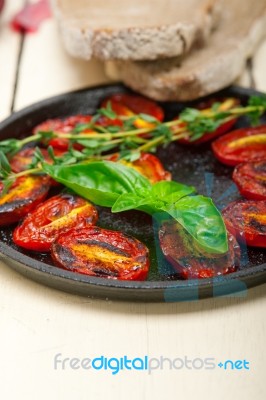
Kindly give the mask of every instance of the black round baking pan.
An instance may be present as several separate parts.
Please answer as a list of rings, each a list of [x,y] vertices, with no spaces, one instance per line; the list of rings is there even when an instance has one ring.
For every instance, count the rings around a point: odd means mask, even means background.
[[[266,282],[266,252],[261,249],[243,248],[241,266],[237,272],[212,279],[188,280],[182,280],[171,268],[163,258],[158,248],[152,219],[142,213],[135,211],[113,214],[107,209],[99,208],[99,225],[106,228],[122,231],[136,237],[148,245],[150,250],[151,260],[151,268],[147,281],[143,282],[135,281],[121,281],[92,277],[71,272],[61,269],[55,266],[49,254],[31,253],[16,246],[12,240],[12,227],[0,228],[0,250],[6,263],[21,274],[40,283],[60,290],[93,298],[115,299],[127,301],[170,302],[192,300],[197,300],[208,297],[217,297],[245,291],[249,288]],[[222,165],[214,158],[209,144],[198,146],[185,146],[177,143],[173,143],[165,148],[160,148],[157,153],[166,169],[171,172],[174,180],[190,185],[195,186],[200,194],[211,196],[218,208],[222,208],[232,201],[240,198],[238,191],[231,178],[232,174],[232,168]],[[33,127],[44,120],[59,117],[64,117],[76,114],[90,114],[94,113],[103,99],[111,94],[130,91],[122,85],[104,85],[81,90],[54,97],[34,104],[12,115],[0,124],[0,140],[12,137],[21,137],[29,135]],[[232,96],[240,99],[241,103],[245,104],[249,96],[260,94],[254,90],[235,87],[230,87],[214,95],[216,98]],[[180,103],[162,103],[167,120],[175,117],[188,104]],[[237,122],[237,127],[248,125],[244,117]]]

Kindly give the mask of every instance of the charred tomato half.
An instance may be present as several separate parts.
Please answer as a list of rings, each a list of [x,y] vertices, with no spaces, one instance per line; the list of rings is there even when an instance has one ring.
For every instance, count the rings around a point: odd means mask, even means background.
[[[266,248],[266,202],[264,201],[241,200],[230,203],[222,212],[227,229],[234,235],[236,236],[239,241],[245,242],[247,246],[260,247]]]
[[[81,197],[72,194],[64,193],[56,196],[52,197],[42,204],[37,207],[32,213],[27,216],[17,228],[13,231],[13,240],[17,245],[30,250],[44,252],[49,251],[54,240],[62,233],[74,228],[80,229],[96,223],[98,216],[96,208],[90,203]]]
[[[100,277],[118,280],[145,280],[148,274],[149,266],[149,252],[146,246],[138,240],[122,233],[122,232],[103,229],[99,227],[92,227],[79,230],[75,229],[67,233],[59,236],[52,246],[52,256],[56,264],[70,271],[92,276]]]
[[[257,161],[266,159],[266,125],[263,126],[243,128],[233,131],[219,138],[212,143],[212,147],[215,157],[221,162],[227,165],[231,166],[235,166],[241,163],[246,162]]]
[[[123,93],[119,93],[111,96],[105,99],[102,103],[102,107],[106,107],[109,102],[113,111],[119,116],[133,117],[137,114],[145,114],[149,115],[153,117],[159,121],[163,121],[164,117],[164,112],[162,108],[154,101],[139,95],[127,94]],[[138,118],[134,123],[135,126],[139,128],[143,128],[152,126],[152,124],[140,118]]]
[[[153,183],[163,180],[171,180],[171,173],[165,170],[159,158],[152,154],[148,153],[141,153],[140,157],[136,160],[131,162],[124,161],[123,158],[120,162],[126,165],[135,169],[140,173],[146,177]],[[110,161],[119,161],[119,153],[110,156]]]
[[[234,126],[237,120],[237,119],[233,117],[229,117],[226,121],[219,126],[214,132],[207,133],[197,140],[191,141],[185,138],[180,140],[179,142],[185,144],[195,145],[199,145],[213,140],[218,137],[223,135],[231,130]],[[212,98],[207,101],[203,101],[196,105],[196,108],[206,115],[212,112],[212,106],[217,103],[222,101],[223,102],[219,109],[222,113],[223,112],[227,111],[239,105],[239,100],[235,98],[219,99]]]
[[[266,200],[266,159],[265,161],[257,162],[244,163],[236,166],[233,174],[233,179],[237,186],[239,190],[241,195],[246,198],[252,200]]]
[[[0,181],[0,226],[5,226],[17,222],[30,212],[40,203],[44,200],[47,195],[50,188],[51,181],[49,177],[45,176],[32,176],[28,175],[17,178],[7,192],[1,196],[1,191],[3,190],[3,186]]]
[[[240,248],[236,240],[233,235],[229,234],[228,239],[229,251],[223,255],[214,255],[204,253],[201,249],[196,246],[191,237],[182,227],[182,226],[173,221],[168,221],[163,223],[159,231],[159,240],[162,252],[168,261],[181,276],[184,279],[196,279],[209,278],[234,272],[240,264]]]
[[[59,118],[47,120],[36,126],[33,131],[34,135],[40,131],[44,132],[56,131],[60,136],[60,133],[69,133],[79,126],[88,124],[91,122],[92,116],[88,115],[74,115],[63,119],[59,119]],[[57,137],[49,140],[46,144],[51,146],[56,149],[63,151],[67,151],[70,143],[68,139]],[[84,129],[83,133],[88,133],[93,132],[89,129]]]

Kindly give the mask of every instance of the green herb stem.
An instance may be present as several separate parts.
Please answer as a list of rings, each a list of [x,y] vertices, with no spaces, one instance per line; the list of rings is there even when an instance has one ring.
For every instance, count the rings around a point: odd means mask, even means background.
[[[34,168],[27,170],[25,170],[15,174],[13,173],[8,176],[12,179],[16,179],[23,176],[28,175],[34,174],[43,173],[43,172],[42,168],[38,167],[39,168]]]
[[[251,97],[248,105],[245,107],[238,106],[234,108],[230,109],[226,101],[217,105],[207,111],[201,111],[197,109],[187,108],[180,113],[180,117],[171,121],[166,122],[162,122],[155,120],[146,127],[134,129],[134,121],[138,119],[146,121],[142,114],[135,115],[131,124],[132,117],[128,118],[120,118],[126,121],[124,127],[116,128],[121,130],[113,133],[104,127],[101,127],[96,120],[91,123],[89,127],[82,129],[90,129],[93,131],[86,133],[81,129],[78,134],[74,128],[72,132],[66,133],[58,131],[40,131],[33,135],[20,140],[16,139],[5,140],[0,143],[0,149],[3,154],[2,158],[0,171],[5,180],[15,176],[11,171],[7,161],[24,146],[33,142],[48,142],[54,138],[71,140],[71,145],[63,158],[52,157],[55,164],[60,164],[65,163],[69,165],[79,162],[86,162],[96,157],[100,157],[104,158],[101,153],[105,153],[117,147],[116,153],[121,153],[121,158],[126,158],[137,153],[148,151],[153,151],[157,146],[184,139],[194,141],[203,136],[214,131],[222,124],[238,116],[247,114],[251,118],[253,122],[258,121],[259,116],[266,110],[266,100],[262,97]],[[37,160],[42,161],[41,154],[36,155],[36,159],[28,171],[24,171],[16,175],[17,177],[32,173],[37,173],[43,171],[38,167]],[[84,146],[84,150],[80,151],[76,151],[73,145],[78,142]],[[112,110],[108,109],[108,115],[113,116],[118,118]],[[105,115],[104,109],[101,109],[100,115]]]
[[[259,112],[263,113],[265,110],[266,109],[262,106],[249,106],[245,107],[239,107],[226,111],[226,113],[228,113],[232,115],[243,115],[248,114],[254,112]]]
[[[58,137],[64,139],[68,139],[73,141],[86,139],[97,139],[105,141],[108,141],[108,144],[116,143],[118,144],[123,141],[113,141],[113,139],[120,139],[132,137],[135,137],[142,134],[149,134],[156,131],[160,126],[164,126],[168,128],[173,128],[171,133],[175,134],[186,132],[186,137],[188,138],[194,134],[188,130],[187,122],[180,118],[174,120],[162,123],[158,121],[158,123],[154,123],[154,126],[150,126],[146,128],[133,129],[126,131],[122,130],[115,133],[108,133],[106,129],[96,124],[91,126],[91,128],[102,130],[102,133],[92,132],[78,134],[72,133],[65,133],[58,131],[53,131],[53,137]],[[195,117],[195,121],[203,117],[210,120],[216,118],[222,113],[224,117],[221,120],[221,124],[228,121],[234,117],[257,112],[262,113],[266,110],[264,106],[256,106],[238,107],[226,110],[223,110],[223,105],[227,102],[223,102],[217,111],[199,112],[199,117]],[[26,138],[21,141],[21,147],[33,141],[39,141],[44,137],[43,133],[38,133],[30,137]],[[174,140],[178,140],[176,136]],[[162,143],[160,139],[158,143]],[[179,125],[183,124],[183,126]]]
[[[35,142],[37,142],[41,140],[42,136],[42,135],[38,133],[36,134],[25,138],[20,141],[21,145],[21,147],[22,147],[29,143],[37,141]]]
[[[189,135],[188,137],[188,132],[183,132],[185,133],[174,135],[173,136],[171,141],[173,141],[171,142],[177,141],[181,139],[188,139]]]
[[[153,148],[158,145],[163,143],[165,138],[164,136],[161,136],[149,141],[145,144],[139,147],[134,151],[143,152]]]

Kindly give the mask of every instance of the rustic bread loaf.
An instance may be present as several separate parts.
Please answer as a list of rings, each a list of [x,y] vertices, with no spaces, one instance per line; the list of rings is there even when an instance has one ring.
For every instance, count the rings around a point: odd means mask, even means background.
[[[113,59],[134,60],[152,59],[177,56],[186,53],[195,41],[202,42],[208,37],[213,27],[217,25],[221,9],[220,0],[136,0],[132,1],[124,0],[53,0],[54,11],[58,21],[65,47],[71,55],[87,59],[94,57],[105,60]]]
[[[134,62],[130,61],[108,62],[106,68],[107,73],[110,77],[120,80],[133,89],[156,100],[168,101],[177,100],[185,101],[194,99],[216,91],[229,85],[241,74],[247,60],[255,51],[258,44],[262,38],[266,36],[266,0],[223,0],[223,14],[218,28],[209,39],[205,47],[201,48],[194,48],[189,54],[182,58],[178,57],[163,60]]]

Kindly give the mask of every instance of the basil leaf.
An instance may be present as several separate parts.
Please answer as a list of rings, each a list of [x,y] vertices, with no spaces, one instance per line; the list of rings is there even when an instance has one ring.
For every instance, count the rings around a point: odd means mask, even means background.
[[[96,161],[84,164],[80,164],[68,166],[52,166],[47,164],[43,164],[44,171],[56,180],[85,198],[101,206],[112,207],[120,195],[126,193],[134,193],[139,190],[151,190],[151,185],[147,178],[146,178],[134,169],[119,163],[108,161]]]
[[[151,195],[156,199],[158,199],[166,203],[172,204],[176,202],[182,198],[196,192],[195,188],[193,187],[187,186],[177,182],[171,181],[162,181],[155,183],[152,187]]]
[[[151,200],[151,198],[144,198],[139,196],[132,193],[127,193],[120,195],[113,206],[111,211],[114,213],[129,210],[136,209],[144,205],[150,204]]]
[[[148,191],[142,190],[136,190],[136,194],[124,194],[119,197],[113,207],[111,212],[118,212],[127,210],[132,209],[140,209],[150,214],[160,209],[166,204],[170,203],[170,204],[174,203],[179,200],[183,197],[195,192],[194,188],[172,181],[161,181],[152,185],[152,189]],[[141,207],[143,206],[150,206],[148,207]]]
[[[137,209],[152,215],[164,211],[178,221],[183,227],[193,238],[203,250],[209,253],[223,254],[228,251],[227,234],[223,220],[219,212],[213,204],[211,199],[200,196],[186,196],[194,192],[194,188],[173,182],[163,181],[153,185],[143,176],[135,170],[122,164],[109,161],[96,161],[83,164],[78,164],[69,166],[65,165],[53,165],[43,164],[43,170],[55,179],[85,198],[101,206],[112,207],[113,212],[123,211],[131,209]]]
[[[221,215],[213,203],[211,199],[201,196],[192,196],[183,198],[175,204],[164,207],[164,210],[181,224],[184,228],[194,239],[200,246],[204,250],[209,253],[225,254],[228,250],[227,232]]]

